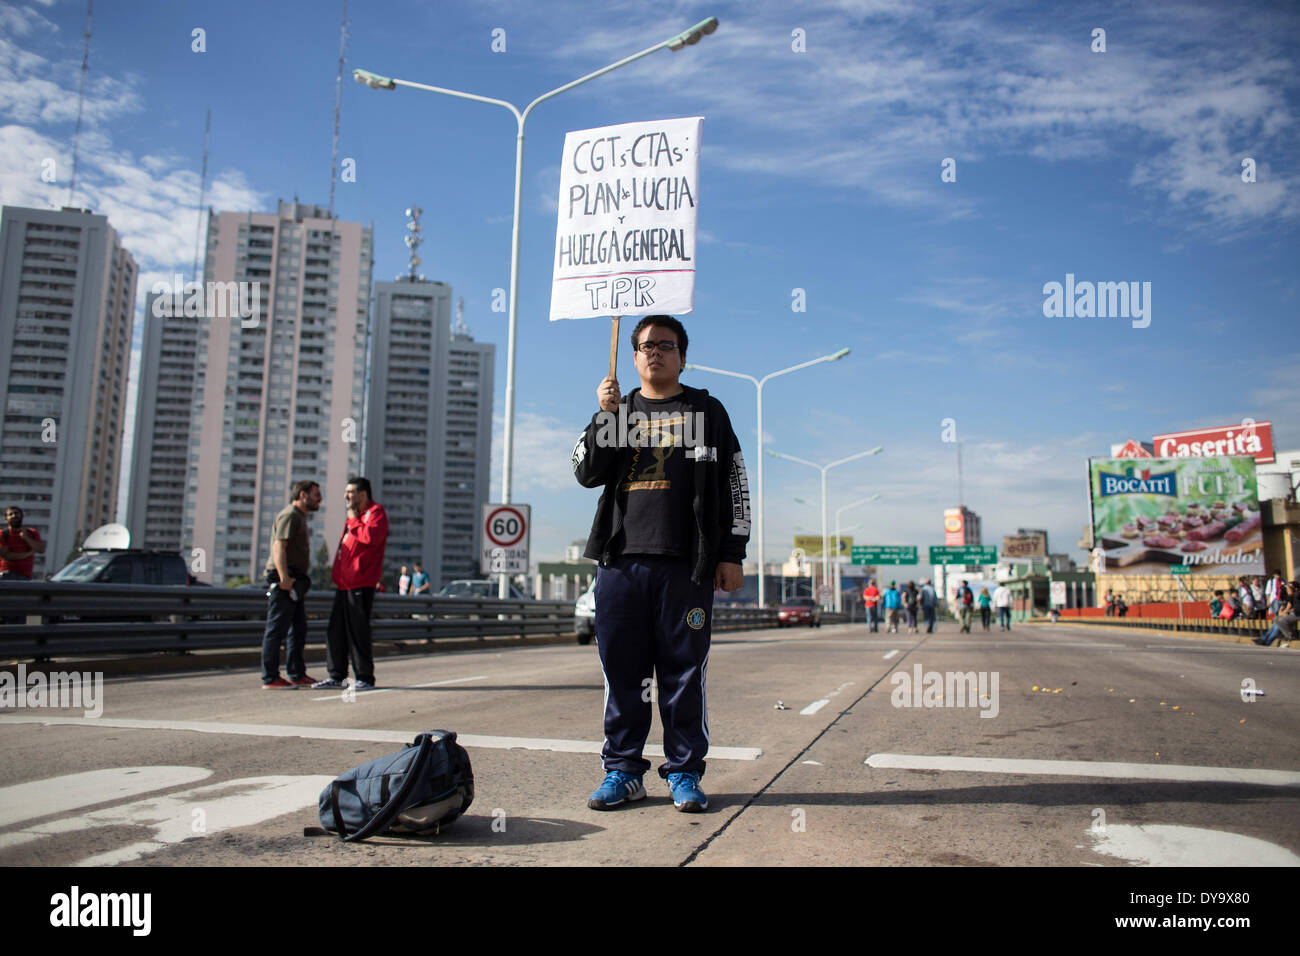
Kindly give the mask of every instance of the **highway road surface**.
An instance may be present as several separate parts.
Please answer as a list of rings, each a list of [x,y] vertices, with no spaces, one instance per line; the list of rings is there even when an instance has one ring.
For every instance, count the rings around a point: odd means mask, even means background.
[[[1125,866],[1160,865],[1295,866],[1300,851],[1300,650],[1118,629],[1036,625],[962,635],[949,623],[932,635],[868,634],[860,624],[722,634],[714,642],[708,674],[712,749],[703,783],[711,804],[704,815],[676,813],[663,780],[647,774],[648,799],[612,812],[591,811],[585,799],[599,782],[603,680],[595,648],[556,644],[378,658],[375,692],[262,691],[256,667],[106,677],[94,707],[54,707],[30,697],[0,714],[0,865],[21,866],[588,865]],[[422,730],[455,729],[473,759],[477,794],[468,814],[435,838],[381,838],[356,846],[302,833],[317,823],[317,796],[332,776],[398,748]],[[648,753],[661,754],[657,715]]]

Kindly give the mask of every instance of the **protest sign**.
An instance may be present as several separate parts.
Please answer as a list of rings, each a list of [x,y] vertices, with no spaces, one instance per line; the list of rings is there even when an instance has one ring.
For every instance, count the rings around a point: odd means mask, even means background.
[[[683,314],[693,311],[699,164],[702,116],[613,126],[567,133],[563,151],[550,320],[611,315]]]

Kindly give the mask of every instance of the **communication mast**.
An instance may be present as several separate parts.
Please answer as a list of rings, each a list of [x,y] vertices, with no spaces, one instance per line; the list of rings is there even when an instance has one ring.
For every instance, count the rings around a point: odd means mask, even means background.
[[[345,49],[347,30],[347,1],[343,0],[338,65],[338,72],[336,80],[336,95],[334,116],[329,214],[331,219],[334,217],[335,193],[338,170],[338,158],[341,111],[341,94],[345,64]]]
[[[459,336],[470,337],[470,330],[464,320],[464,296],[458,298],[457,309],[456,322],[452,331],[453,339]]]
[[[400,278],[410,282],[424,281],[425,277],[417,271],[422,261],[418,254],[419,246],[423,243],[422,228],[419,219],[422,213],[422,209],[416,205],[405,209],[405,214],[408,218],[407,227],[408,233],[404,241],[410,250],[409,267],[408,275]]]
[[[81,130],[90,44],[92,33],[93,0],[87,0],[87,15],[83,35],[83,58],[81,66],[76,123],[74,132],[72,170],[67,204],[71,208],[74,204],[79,155],[79,138]]]
[[[206,195],[206,180],[210,141],[210,129],[211,111],[209,106],[206,116],[200,190],[197,214],[195,251],[192,272],[192,280],[198,283],[198,275],[197,270],[202,242],[203,211]]]

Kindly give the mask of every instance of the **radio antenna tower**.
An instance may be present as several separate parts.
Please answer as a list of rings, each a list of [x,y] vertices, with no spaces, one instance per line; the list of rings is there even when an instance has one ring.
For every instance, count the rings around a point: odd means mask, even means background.
[[[464,320],[464,297],[458,297],[456,322],[453,331],[453,338],[460,336],[470,337],[470,331]]]
[[[958,489],[958,505],[964,507],[962,472],[962,459],[961,454],[962,444],[959,440],[957,443],[957,467]]]
[[[85,87],[88,70],[89,53],[92,31],[93,0],[87,0],[87,15],[83,35],[83,59],[81,67],[76,123],[74,132],[72,170],[67,205],[74,206],[79,154],[79,139],[82,123]]]
[[[408,234],[404,240],[410,251],[408,276],[400,277],[412,282],[423,281],[425,277],[417,271],[422,261],[418,254],[419,247],[423,243],[422,228],[419,219],[422,213],[422,209],[416,205],[405,210],[405,214],[408,218],[407,226]]]
[[[200,190],[196,221],[196,237],[192,277],[193,281],[198,282],[198,276],[197,269],[199,262],[202,239],[203,211],[206,195],[206,184],[210,139],[210,127],[211,111],[209,106],[206,114]]]
[[[333,132],[331,178],[329,208],[330,219],[334,217],[336,183],[337,179],[341,108],[341,94],[345,65],[345,49],[347,33],[347,0],[343,0],[340,33],[340,39]]]

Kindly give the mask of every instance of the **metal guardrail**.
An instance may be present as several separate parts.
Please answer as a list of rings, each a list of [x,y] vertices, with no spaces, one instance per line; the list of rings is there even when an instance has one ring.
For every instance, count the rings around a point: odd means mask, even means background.
[[[35,658],[84,654],[114,654],[259,647],[265,624],[268,601],[262,588],[159,587],[155,586],[34,582],[0,582],[0,658]],[[575,634],[574,602],[497,599],[458,599],[376,594],[371,618],[374,641],[433,641],[444,639],[518,638]],[[777,609],[716,606],[712,630],[721,631],[777,627]],[[323,645],[334,598],[333,591],[318,591],[307,594],[308,645]],[[835,624],[842,616],[827,614],[822,620]]]
[[[1273,622],[1268,619],[1238,619],[1227,620],[1208,618],[1122,617],[1068,617],[1062,616],[1059,623],[1068,625],[1085,624],[1207,633],[1230,634],[1253,637],[1264,634]],[[1037,622],[1047,622],[1047,616],[1033,619]]]

